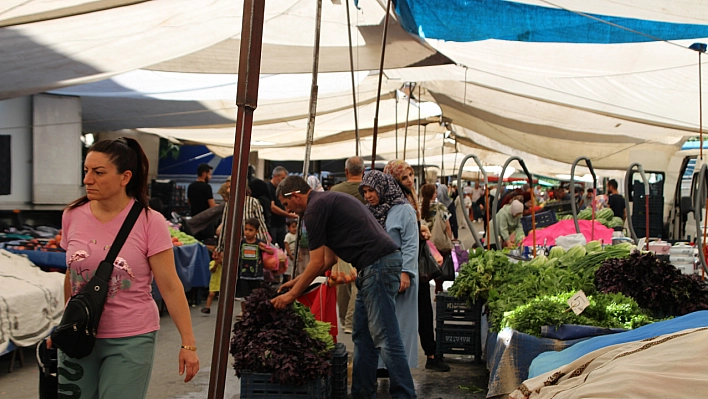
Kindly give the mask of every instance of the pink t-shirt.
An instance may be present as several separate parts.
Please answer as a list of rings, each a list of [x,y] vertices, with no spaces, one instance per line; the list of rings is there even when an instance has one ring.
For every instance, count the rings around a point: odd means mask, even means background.
[[[142,211],[125,243],[115,261],[107,298],[101,318],[97,334],[97,338],[117,338],[138,335],[159,330],[159,313],[151,293],[153,276],[148,260],[150,256],[172,248],[171,238],[164,217],[156,211],[149,210],[149,217]],[[73,296],[93,276],[100,262],[105,259],[109,249],[132,206],[132,201],[117,216],[107,223],[102,223],[95,218],[90,209],[89,203],[64,212],[62,222],[63,234],[60,246],[66,250],[66,259],[71,281]]]

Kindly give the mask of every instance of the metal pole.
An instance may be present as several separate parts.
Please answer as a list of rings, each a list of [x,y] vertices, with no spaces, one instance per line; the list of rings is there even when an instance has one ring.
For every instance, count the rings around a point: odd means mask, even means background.
[[[414,87],[412,83],[409,82],[409,88],[407,98],[408,96],[407,105],[406,118],[404,132],[403,156],[403,158],[404,162],[406,157],[407,143],[407,135],[409,124],[409,115],[412,93],[413,87]]]
[[[399,102],[398,96],[398,92],[396,91],[394,92],[395,96],[395,126],[395,149],[396,159],[398,159],[398,108],[398,100]]]
[[[315,35],[315,40],[313,52],[313,60],[312,79],[307,134],[306,143],[305,158],[303,168],[303,176],[306,180],[309,173],[309,167],[311,151],[311,147],[314,139],[314,131],[318,91],[317,81],[321,30],[322,0],[318,0],[317,5]],[[299,246],[302,230],[302,218],[299,218],[298,222],[296,242],[294,261],[293,277],[297,276],[297,266],[299,258]],[[358,139],[357,141],[357,149],[358,147]]]
[[[444,150],[445,138],[445,134],[444,132],[443,137],[441,153],[441,172],[442,176],[445,176],[444,161]],[[441,182],[443,182],[443,179],[441,179]]]
[[[702,76],[701,69],[702,71],[701,60],[701,52],[698,52],[699,60],[698,64],[699,70],[699,120],[700,142],[700,159],[703,160],[703,131],[702,126],[703,128],[702,117]]]
[[[373,137],[371,169],[375,169],[376,153],[378,130],[378,117],[379,111],[382,80],[384,64],[386,44],[387,34],[390,12],[391,0],[387,0],[387,4],[386,13],[384,21],[384,28],[382,42],[380,65],[379,71],[377,95],[373,129]]]
[[[356,97],[356,90],[354,72],[353,54],[352,43],[351,26],[350,17],[349,0],[345,0],[346,4],[347,22],[348,29],[349,52],[350,60],[351,80],[352,86],[353,108],[356,140],[355,153],[356,157],[360,155],[360,136],[358,126],[357,104]]]
[[[226,374],[230,368],[228,364],[230,338],[234,301],[226,298],[234,298],[237,279],[237,268],[239,257],[239,246],[233,243],[240,243],[245,197],[253,118],[253,112],[257,106],[257,100],[260,68],[265,1],[245,0],[243,15],[236,102],[238,108],[235,133],[234,158],[240,161],[233,163],[232,175],[235,180],[235,190],[230,191],[230,205],[227,214],[225,240],[223,276],[220,289],[224,300],[218,302],[217,315],[208,395],[209,399],[223,399]]]

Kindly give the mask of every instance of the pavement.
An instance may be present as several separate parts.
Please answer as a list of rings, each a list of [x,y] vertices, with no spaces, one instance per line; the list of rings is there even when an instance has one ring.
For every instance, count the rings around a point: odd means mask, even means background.
[[[216,308],[219,302],[215,301],[210,315],[200,314],[200,306],[191,307],[192,323],[197,342],[201,366],[200,370],[193,380],[186,384],[178,374],[178,351],[181,340],[178,331],[166,311],[161,320],[161,328],[158,334],[155,360],[147,399],[188,399],[207,398],[208,394],[216,319]],[[426,399],[481,399],[486,397],[488,375],[485,365],[476,365],[470,356],[456,355],[445,355],[445,360],[451,367],[450,372],[435,372],[424,369],[425,359],[422,348],[419,347],[419,368],[411,369],[418,397]],[[16,360],[14,372],[8,373],[10,355],[0,356],[0,399],[16,399],[39,398],[38,389],[39,372],[33,348],[23,348],[24,366],[20,367]],[[240,398],[240,382],[230,365],[227,373],[223,398],[233,399]],[[351,366],[353,347],[351,335],[341,332],[337,338],[338,342],[344,343],[349,353],[349,361]],[[388,392],[389,379],[379,379],[377,397],[381,399],[391,398]],[[240,307],[237,302],[233,314],[240,314]]]

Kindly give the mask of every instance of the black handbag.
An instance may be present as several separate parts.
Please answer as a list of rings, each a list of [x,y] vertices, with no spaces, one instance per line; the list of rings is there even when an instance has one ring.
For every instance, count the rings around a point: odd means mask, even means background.
[[[432,255],[426,241],[421,240],[419,244],[418,274],[421,281],[430,281],[441,276],[442,272],[437,262]]]
[[[444,255],[443,263],[441,267],[442,275],[437,280],[444,281],[455,281],[455,275],[454,262],[452,258],[452,253],[447,253],[449,254]]]
[[[71,297],[66,306],[60,324],[51,334],[52,344],[70,357],[80,359],[90,354],[95,344],[97,330],[107,296],[108,285],[113,269],[113,264],[143,208],[136,200],[122,225],[105,259],[99,265],[94,276],[90,279],[78,293]]]

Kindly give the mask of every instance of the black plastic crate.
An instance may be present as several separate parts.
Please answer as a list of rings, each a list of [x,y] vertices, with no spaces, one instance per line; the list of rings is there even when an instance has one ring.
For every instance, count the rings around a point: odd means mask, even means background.
[[[471,355],[475,357],[475,362],[481,363],[481,334],[478,325],[470,324],[453,324],[438,322],[438,326],[436,329],[436,354],[441,355],[446,354]]]
[[[481,301],[477,301],[471,308],[468,304],[467,301],[458,299],[454,297],[443,294],[436,294],[436,319],[439,321],[468,321],[478,323],[481,317],[481,311],[482,305]]]
[[[348,383],[348,353],[345,345],[341,343],[337,343],[332,353],[332,357],[331,396],[332,399],[343,399],[347,397]]]
[[[552,211],[543,211],[545,212],[540,212],[535,215],[536,228],[540,228],[547,227],[554,224],[558,222],[556,212]],[[525,233],[527,233],[532,230],[533,226],[532,214],[521,218],[521,222]]]
[[[240,397],[244,399],[289,399],[293,398],[314,399],[325,399],[329,398],[330,390],[330,381],[329,377],[320,377],[301,386],[285,385],[270,382],[271,377],[271,373],[254,373],[242,372],[240,377],[241,383],[241,392]]]

